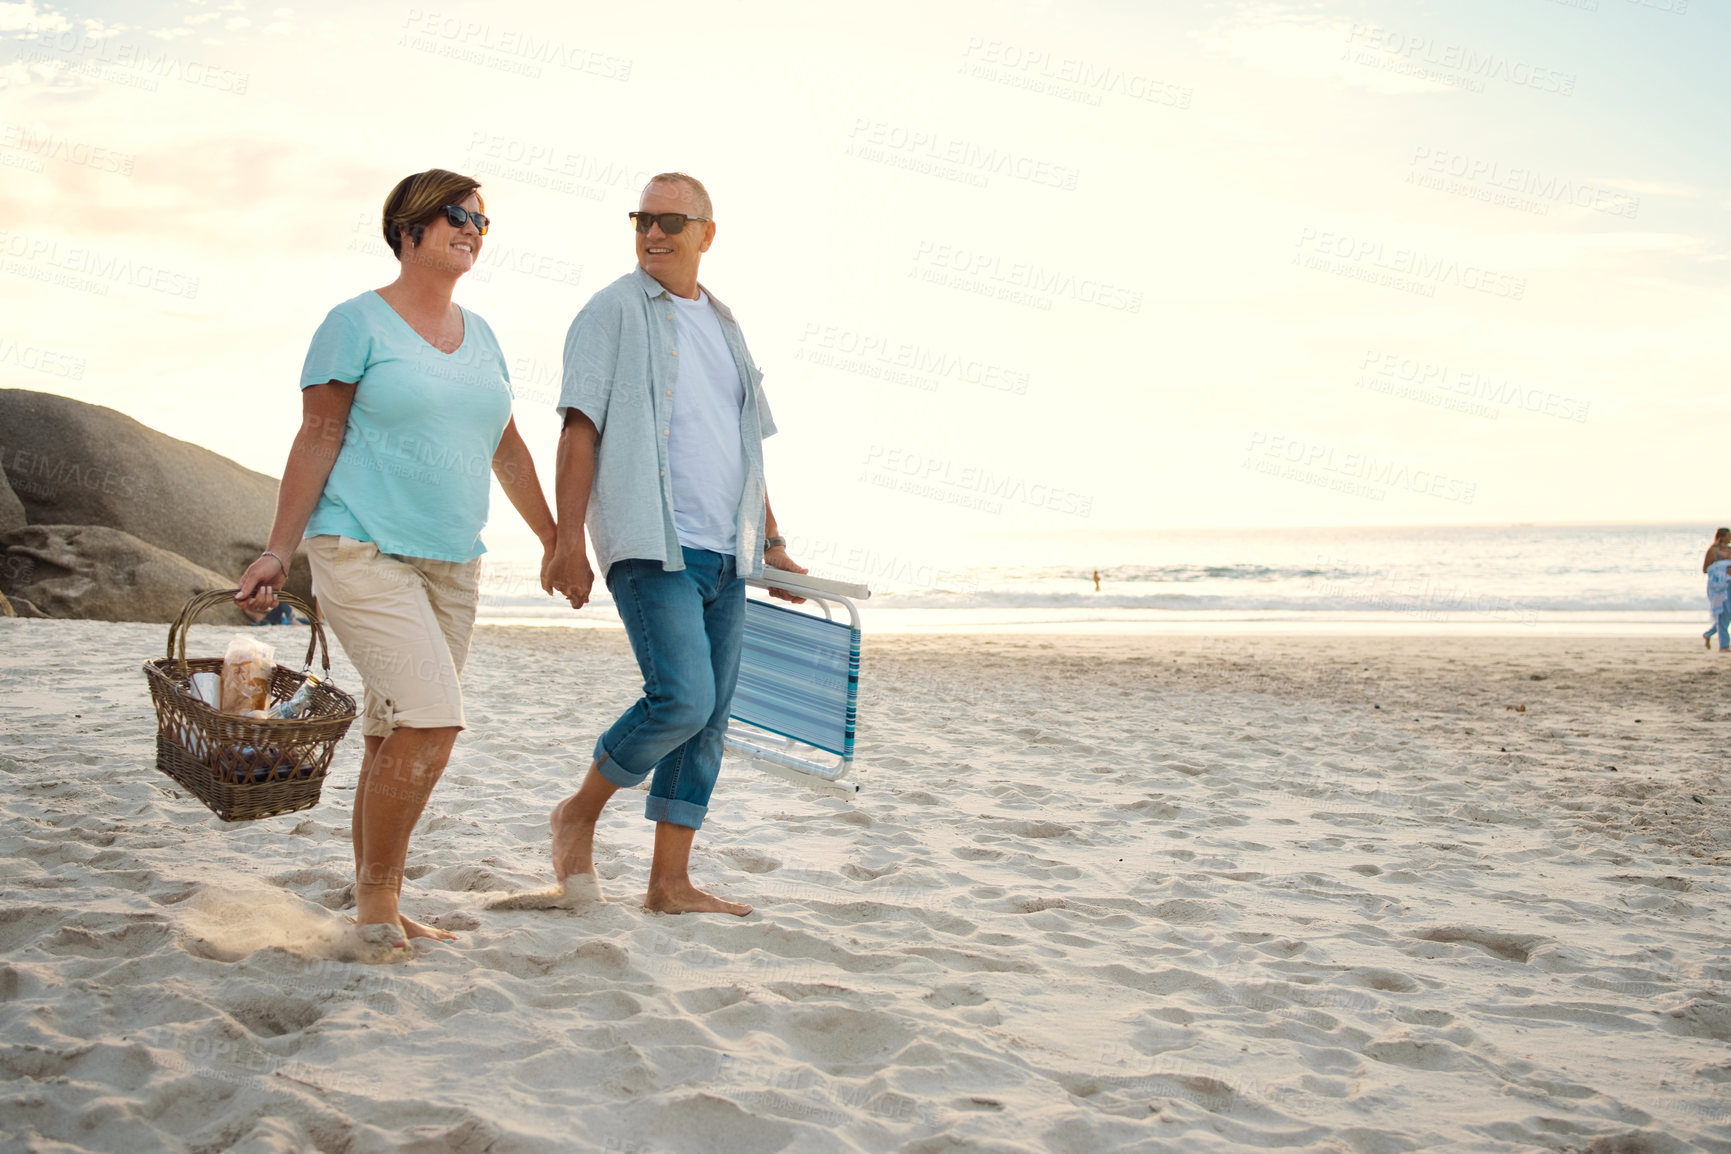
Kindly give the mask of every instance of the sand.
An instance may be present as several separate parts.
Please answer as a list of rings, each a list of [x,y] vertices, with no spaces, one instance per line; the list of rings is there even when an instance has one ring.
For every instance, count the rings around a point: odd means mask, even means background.
[[[487,909],[502,896],[548,886],[546,814],[585,766],[595,735],[635,693],[634,665],[618,631],[482,628],[469,663],[470,725],[413,841],[405,909],[460,934],[394,967],[339,961],[352,875],[347,823],[359,743],[351,738],[316,810],[226,826],[152,768],[153,717],[139,662],[162,651],[162,626],[3,620],[0,652],[0,1150],[327,1152],[1155,1150],[1731,1150],[1731,839],[1722,784],[1731,664],[1678,639],[1422,638],[867,638],[856,800],[814,794],[744,767],[726,767],[692,864],[699,883],[757,908],[751,917],[652,915],[640,909],[651,835],[638,794],[621,794],[598,842],[602,902],[561,909]],[[229,631],[198,629],[191,650],[218,652]]]

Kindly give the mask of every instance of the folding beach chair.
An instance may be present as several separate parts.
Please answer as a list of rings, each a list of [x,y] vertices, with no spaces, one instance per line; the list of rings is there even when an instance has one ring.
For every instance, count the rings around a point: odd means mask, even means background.
[[[841,781],[853,767],[860,645],[860,619],[854,601],[871,597],[865,586],[777,570],[766,570],[764,579],[749,579],[748,584],[759,589],[778,588],[801,595],[822,608],[823,617],[786,604],[748,597],[738,681],[724,747],[767,772],[825,792],[851,795],[859,790],[856,783]],[[831,616],[832,604],[847,610],[846,624]]]

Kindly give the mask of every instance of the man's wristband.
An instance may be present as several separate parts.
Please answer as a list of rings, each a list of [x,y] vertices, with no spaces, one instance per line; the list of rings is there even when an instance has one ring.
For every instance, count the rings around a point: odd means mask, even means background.
[[[775,536],[769,536],[764,539],[764,550],[767,551],[774,548],[785,548],[787,542],[785,537],[777,535]]]

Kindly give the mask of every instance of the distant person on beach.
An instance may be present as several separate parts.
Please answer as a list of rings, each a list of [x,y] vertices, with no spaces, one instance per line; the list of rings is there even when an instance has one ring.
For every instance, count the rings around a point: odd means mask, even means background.
[[[306,624],[307,620],[295,614],[290,606],[285,602],[278,602],[274,607],[263,611],[256,610],[247,603],[240,606],[252,625],[257,626]]]
[[[529,452],[515,426],[506,360],[487,322],[452,301],[455,283],[477,263],[489,224],[475,179],[434,168],[403,179],[385,201],[381,229],[401,268],[395,282],[338,304],[315,332],[300,378],[303,419],[284,468],[268,549],[243,574],[236,600],[253,611],[274,607],[293,550],[303,539],[319,594],[319,610],[362,677],[364,754],[352,812],[357,933],[379,961],[405,956],[408,937],[452,938],[402,915],[399,898],[409,838],[465,724],[460,678],[476,614],[482,528],[489,516],[489,468],[514,506],[544,543],[543,588],[557,533]]]
[[[1712,636],[1718,632],[1720,652],[1724,652],[1731,647],[1731,581],[1726,574],[1731,567],[1731,528],[1718,528],[1715,533],[1714,542],[1708,549],[1703,562],[1703,572],[1708,575],[1707,593],[1712,624],[1703,635],[1705,648],[1712,649]]]
[[[1096,592],[1100,591],[1101,581],[1099,570],[1095,569],[1092,575],[1093,585]]]
[[[596,742],[592,761],[578,790],[555,807],[551,818],[552,862],[557,880],[573,896],[600,897],[592,860],[595,825],[611,795],[652,776],[644,816],[656,826],[645,907],[655,911],[749,913],[751,907],[698,890],[689,877],[689,856],[719,771],[743,633],[745,578],[761,575],[765,566],[804,573],[789,557],[767,497],[761,441],[776,431],[757,369],[733,313],[698,282],[699,263],[717,234],[706,187],[685,173],[662,173],[644,186],[634,221],[637,268],[596,293],[572,322],[565,343],[556,490],[560,521],[550,583],[577,609],[589,599],[594,578],[585,553],[585,526],[643,676],[643,695]]]
[[[1713,542],[1708,548],[1703,561],[1702,570],[1704,574],[1711,565],[1717,561],[1731,558],[1731,528],[1720,528],[1716,529]]]

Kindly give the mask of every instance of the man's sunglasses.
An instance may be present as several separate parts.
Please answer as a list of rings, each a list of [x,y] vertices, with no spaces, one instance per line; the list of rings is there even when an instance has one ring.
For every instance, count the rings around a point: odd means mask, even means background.
[[[479,234],[483,235],[487,234],[490,222],[487,216],[477,211],[471,211],[456,205],[445,205],[442,210],[445,214],[448,221],[453,227],[461,228],[468,222],[473,221]]]
[[[658,224],[665,235],[676,235],[682,232],[688,222],[709,222],[711,218],[698,217],[676,212],[652,213],[633,211],[628,214],[638,233],[647,234],[650,230],[652,224]]]

